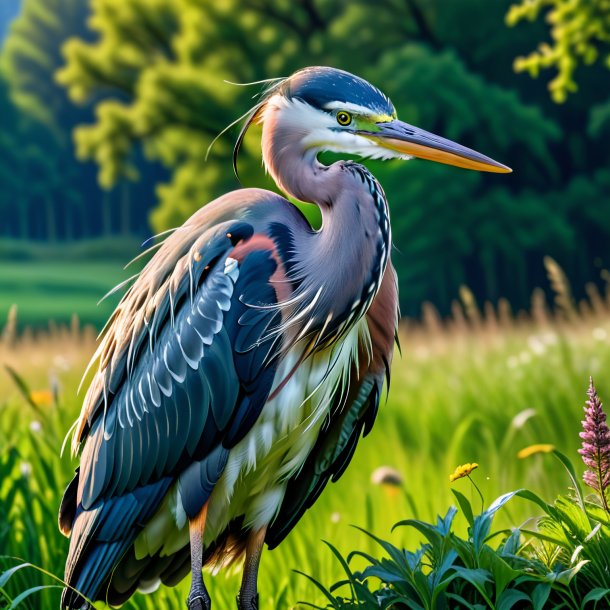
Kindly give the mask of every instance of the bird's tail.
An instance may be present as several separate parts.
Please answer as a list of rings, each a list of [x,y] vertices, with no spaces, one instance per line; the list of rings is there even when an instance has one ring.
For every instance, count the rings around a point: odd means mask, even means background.
[[[69,554],[66,562],[65,581],[71,588],[65,588],[62,594],[61,610],[90,610],[91,606],[87,601],[105,600],[112,605],[124,603],[126,593],[128,598],[133,592],[114,592],[118,599],[111,599],[108,586],[114,569],[123,556],[130,548],[147,521],[152,517],[172,484],[173,479],[168,477],[121,496],[108,499],[101,499],[93,506],[86,510],[79,504],[73,512],[74,518],[71,529]],[[64,512],[60,514],[60,526],[62,523],[62,515],[67,514],[63,504],[68,500],[64,499],[62,506]]]

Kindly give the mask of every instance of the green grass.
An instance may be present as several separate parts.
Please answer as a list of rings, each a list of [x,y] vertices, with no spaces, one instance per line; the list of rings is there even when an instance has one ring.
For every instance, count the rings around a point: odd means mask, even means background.
[[[477,331],[443,333],[416,329],[403,335],[403,357],[396,355],[390,398],[381,407],[376,426],[370,436],[361,441],[352,464],[340,481],[329,487],[278,550],[264,553],[260,576],[261,608],[290,608],[300,600],[321,601],[319,592],[294,569],[303,571],[328,584],[341,576],[340,567],[321,539],[329,540],[344,555],[355,549],[372,552],[374,543],[350,525],[354,524],[412,549],[419,540],[404,528],[390,535],[391,525],[402,519],[414,517],[429,521],[455,503],[447,477],[458,464],[475,461],[481,464],[475,475],[487,502],[507,491],[527,486],[550,502],[569,485],[564,473],[550,456],[536,455],[526,460],[516,459],[517,450],[534,443],[552,443],[580,466],[576,452],[588,375],[593,374],[600,396],[610,398],[610,314],[606,313],[558,327],[506,324],[499,328],[493,320]],[[33,389],[48,388],[50,375],[61,387],[59,405],[34,408],[26,403],[7,374],[0,372],[0,554],[19,556],[61,576],[68,542],[56,531],[56,512],[64,484],[69,480],[75,464],[68,456],[58,457],[63,436],[80,408],[74,391],[94,344],[88,339],[60,331],[0,348],[0,363],[7,363],[24,376]],[[126,607],[146,610],[183,608],[189,585],[188,578],[175,590],[164,589],[151,596],[136,595]],[[206,578],[217,610],[233,609],[240,575],[235,570]],[[530,503],[515,498],[496,518],[497,528],[518,525],[535,514]],[[32,570],[21,570],[5,587],[12,598],[20,590],[40,584],[53,584],[49,578]],[[396,468],[405,480],[401,489],[373,485],[370,474],[382,464]],[[38,592],[25,607],[50,609],[57,606],[58,590]],[[478,499],[465,479],[453,484],[477,505]],[[41,432],[31,430],[31,421],[40,421]],[[466,522],[458,520],[457,529],[466,528]],[[4,463],[12,453],[14,464]]]
[[[56,323],[69,322],[74,314],[83,322],[101,328],[117,303],[117,297],[111,297],[98,305],[98,301],[114,286],[133,273],[123,269],[121,264],[117,262],[41,261],[3,261],[0,265],[0,320],[5,321],[10,307],[16,304],[19,327],[48,327],[48,321],[53,319]]]

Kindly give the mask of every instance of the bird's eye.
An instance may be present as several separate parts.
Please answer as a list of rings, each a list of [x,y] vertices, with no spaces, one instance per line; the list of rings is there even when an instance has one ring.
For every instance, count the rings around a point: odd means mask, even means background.
[[[352,120],[352,116],[347,112],[345,111],[341,111],[337,113],[336,118],[338,123],[343,126],[346,126],[350,124]]]

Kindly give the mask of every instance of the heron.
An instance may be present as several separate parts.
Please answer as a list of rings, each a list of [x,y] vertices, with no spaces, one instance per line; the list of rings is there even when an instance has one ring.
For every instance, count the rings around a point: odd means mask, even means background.
[[[79,466],[63,497],[59,513],[59,529],[70,538],[61,607],[85,609],[98,599],[117,607],[139,590],[150,593],[160,585],[173,586],[191,573],[191,587],[186,604],[189,610],[209,610],[212,604],[202,576],[205,567],[226,565],[245,558],[237,602],[239,610],[256,610],[259,605],[257,577],[264,544],[271,549],[279,545],[330,482],[339,479],[350,462],[359,439],[371,431],[390,370],[399,316],[396,276],[390,260],[392,243],[388,203],[380,183],[365,166],[345,158],[325,166],[318,156],[325,151],[371,159],[426,159],[479,171],[510,172],[510,168],[468,148],[399,120],[390,98],[363,78],[332,67],[307,67],[268,85],[244,120],[234,151],[234,165],[246,132],[254,123],[262,126],[261,147],[264,166],[284,195],[319,207],[322,227],[314,229],[292,201],[274,192],[252,188],[237,189],[205,205],[166,238],[124,294],[106,326],[90,365],[95,371],[73,430],[72,451],[80,456]]]

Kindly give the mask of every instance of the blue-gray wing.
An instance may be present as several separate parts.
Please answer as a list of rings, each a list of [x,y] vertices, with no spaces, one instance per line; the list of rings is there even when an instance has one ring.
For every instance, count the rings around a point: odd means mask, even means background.
[[[160,281],[153,295],[146,285],[146,270],[121,303],[100,353],[100,368],[92,384],[76,433],[83,447],[78,474],[66,491],[60,511],[60,526],[66,535],[71,531],[70,551],[66,565],[66,581],[91,598],[98,597],[105,579],[175,481],[179,482],[183,507],[190,518],[197,514],[208,498],[225,465],[230,448],[245,436],[259,416],[271,389],[281,348],[279,335],[270,332],[279,317],[276,292],[270,279],[282,264],[269,238],[253,239],[253,228],[245,222],[233,222],[217,228],[190,246],[180,260],[172,262],[171,275]],[[69,606],[71,593],[66,589],[64,605]],[[118,342],[130,338],[120,349]]]
[[[156,312],[156,316],[144,330],[126,363],[122,381],[113,379],[90,422],[81,459],[78,496],[84,509],[90,509],[99,498],[119,496],[164,477],[182,473],[189,464],[203,459],[219,446],[227,450],[244,436],[260,413],[273,381],[278,343],[265,339],[277,313],[275,292],[269,281],[277,266],[271,253],[264,250],[252,251],[239,262],[230,256],[234,245],[226,236],[217,239],[192,267],[189,273]]]

